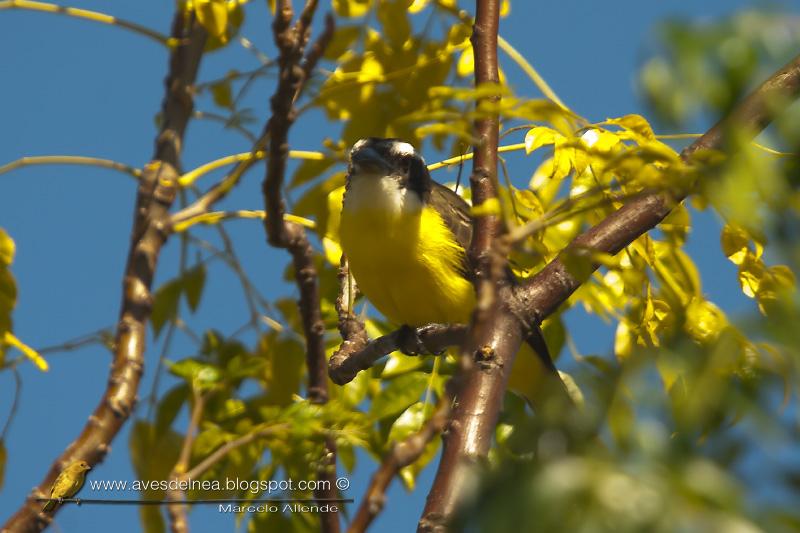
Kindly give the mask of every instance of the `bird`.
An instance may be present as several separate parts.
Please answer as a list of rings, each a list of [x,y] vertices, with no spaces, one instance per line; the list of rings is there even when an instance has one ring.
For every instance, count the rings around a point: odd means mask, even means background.
[[[432,179],[424,159],[411,144],[400,139],[369,137],[356,142],[350,150],[340,222],[340,244],[351,273],[363,295],[390,321],[408,328],[414,328],[433,323],[468,323],[476,302],[467,253],[472,234],[472,220],[468,203],[452,190]],[[524,397],[535,409],[555,390],[559,397],[568,397],[568,393],[551,358],[538,324],[532,326],[527,343],[515,359],[509,384],[510,388]],[[515,282],[509,269],[509,282]]]
[[[65,498],[71,498],[80,491],[85,481],[86,472],[91,469],[88,463],[84,461],[78,461],[70,464],[58,475],[52,486],[50,493],[50,500],[46,502],[42,509],[43,512],[48,512],[54,510],[59,503]]]

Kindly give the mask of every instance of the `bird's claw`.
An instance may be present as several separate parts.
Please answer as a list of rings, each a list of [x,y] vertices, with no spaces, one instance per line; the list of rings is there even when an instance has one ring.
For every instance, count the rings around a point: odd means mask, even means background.
[[[418,334],[416,329],[407,325],[405,325],[400,328],[399,349],[405,354],[411,356],[416,356],[429,353],[422,340]]]
[[[444,353],[445,349],[436,352],[432,352],[422,339],[429,331],[437,328],[439,324],[428,324],[417,328],[405,325],[400,328],[400,333],[399,346],[401,351],[405,354],[410,356],[427,355],[427,354],[440,355]]]

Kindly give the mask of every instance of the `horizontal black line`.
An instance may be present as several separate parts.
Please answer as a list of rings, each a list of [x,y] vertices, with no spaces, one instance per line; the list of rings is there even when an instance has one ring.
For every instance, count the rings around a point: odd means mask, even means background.
[[[315,498],[303,499],[204,499],[193,500],[176,501],[149,499],[99,499],[65,498],[61,500],[48,498],[37,498],[36,501],[41,503],[53,501],[53,502],[72,503],[79,505],[89,504],[110,505],[159,505],[182,504],[188,505],[209,504],[223,504],[228,503],[245,504],[274,503],[278,504],[291,503],[307,503],[321,505],[332,503],[353,503],[355,499],[319,499]]]

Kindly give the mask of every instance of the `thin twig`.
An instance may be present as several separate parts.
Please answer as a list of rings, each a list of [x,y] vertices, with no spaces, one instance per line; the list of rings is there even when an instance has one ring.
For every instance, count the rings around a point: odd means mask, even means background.
[[[1,166],[0,167],[0,175],[23,167],[39,165],[80,165],[91,166],[116,170],[128,174],[136,179],[140,179],[142,174],[142,170],[113,160],[83,156],[50,155],[48,156],[30,156],[21,158]]]
[[[307,394],[310,402],[324,405],[328,399],[328,385],[324,335],[325,329],[320,304],[319,278],[314,260],[314,251],[303,227],[285,220],[286,209],[282,189],[289,152],[288,133],[297,115],[294,104],[308,79],[307,73],[312,71],[334,32],[333,19],[329,18],[323,31],[316,44],[306,51],[310,35],[310,24],[317,6],[317,0],[308,0],[295,23],[291,24],[293,13],[290,0],[283,0],[279,4],[273,24],[273,36],[279,52],[278,60],[279,70],[278,83],[270,102],[272,114],[264,130],[263,139],[268,139],[266,173],[262,185],[266,216],[264,222],[268,242],[274,247],[286,249],[291,255],[300,296],[299,305],[306,345],[306,364],[308,372]],[[323,481],[314,492],[315,498],[328,499],[337,497],[336,480],[336,449],[333,437],[327,437],[317,476]],[[320,513],[321,530],[325,533],[338,533],[340,526],[338,514],[334,512]]]
[[[171,480],[179,481],[189,466],[192,449],[204,411],[209,392],[204,393],[193,387],[193,397],[194,401],[189,422],[179,456],[169,476]],[[170,518],[170,525],[172,533],[188,533],[189,529],[186,508],[181,502],[185,499],[185,492],[177,488],[173,490],[168,490],[166,496],[169,501],[174,502],[167,506],[167,512]]]
[[[445,429],[449,419],[453,398],[452,394],[446,394],[440,400],[432,416],[418,432],[393,445],[391,450],[384,458],[378,470],[374,473],[356,514],[348,529],[348,533],[364,533],[384,507],[386,500],[386,492],[391,482],[401,469],[412,464],[421,457],[429,443]]]

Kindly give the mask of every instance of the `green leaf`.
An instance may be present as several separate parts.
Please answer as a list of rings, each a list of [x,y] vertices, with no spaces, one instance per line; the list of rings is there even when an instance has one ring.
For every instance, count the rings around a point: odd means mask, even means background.
[[[421,402],[417,402],[409,407],[395,420],[390,429],[387,441],[388,444],[399,442],[413,434],[418,432],[423,426],[432,409],[432,405]]]
[[[173,320],[177,315],[182,288],[182,284],[180,279],[174,279],[160,286],[156,291],[154,295],[154,301],[151,314],[150,321],[155,336],[158,337],[164,325],[169,321]]]
[[[337,27],[333,37],[331,41],[325,50],[324,55],[324,59],[335,60],[351,50],[353,44],[362,31],[362,26],[358,25],[343,25]]]
[[[383,32],[388,39],[390,45],[396,47],[401,47],[408,41],[411,31],[411,27],[407,15],[407,6],[403,2],[382,0],[379,4],[377,10],[377,17],[383,28]]]
[[[193,358],[187,358],[175,363],[167,362],[169,370],[172,374],[184,379],[193,387],[206,388],[214,385],[222,379],[222,374],[216,366],[203,362]]]
[[[178,457],[183,440],[182,435],[170,430],[160,434],[157,434],[153,425],[143,420],[136,420],[131,431],[129,443],[131,461],[138,480],[167,480]],[[165,492],[149,485],[143,492],[142,497],[149,499],[162,499]]]
[[[332,158],[327,158],[323,160],[303,160],[298,166],[290,182],[289,187],[293,189],[306,183],[322,175],[324,172],[335,164],[335,160]]]
[[[185,272],[182,281],[183,289],[190,309],[195,312],[199,305],[206,279],[206,270],[204,264],[200,264],[195,267]]]
[[[190,390],[188,386],[184,384],[180,384],[169,390],[160,400],[156,411],[155,430],[157,435],[163,433],[171,426],[184,403],[189,396]]]
[[[543,322],[542,327],[542,333],[549,351],[554,361],[558,358],[566,339],[566,330],[559,314],[550,317]]]
[[[228,361],[226,368],[226,376],[232,380],[238,380],[246,378],[255,378],[253,379],[263,378],[267,361],[262,357],[254,356],[248,353],[243,353],[235,356]]]
[[[293,395],[299,393],[305,362],[305,353],[303,348],[296,340],[280,336],[274,332],[263,337],[259,347],[259,353],[264,355],[268,362],[268,366],[266,370],[267,390],[267,398],[270,403],[278,405],[289,405],[293,400]]]
[[[233,109],[233,98],[230,79],[213,84],[210,88],[213,100],[218,106],[227,109]]]
[[[421,372],[416,372],[407,374],[390,381],[388,385],[373,399],[370,411],[370,416],[374,419],[380,419],[388,417],[403,411],[413,404],[417,402],[425,391],[429,382],[430,376]]]
[[[428,442],[422,454],[415,462],[408,466],[400,469],[399,476],[408,491],[414,490],[417,477],[423,468],[431,462],[438,454],[439,447],[443,439],[435,438],[432,441]]]
[[[354,449],[354,447],[346,443],[338,444],[337,453],[337,458],[348,473],[352,473],[356,465],[356,455]]]

